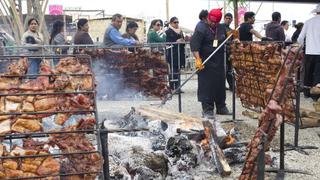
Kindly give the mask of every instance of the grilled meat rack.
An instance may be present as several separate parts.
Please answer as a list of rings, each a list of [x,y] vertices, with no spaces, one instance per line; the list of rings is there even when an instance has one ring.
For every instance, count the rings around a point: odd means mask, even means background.
[[[240,43],[235,43],[231,45],[231,56],[232,64],[235,70],[236,90],[237,96],[240,98],[242,106],[247,109],[260,113],[266,106],[271,93],[272,92],[267,92],[267,89],[272,89],[276,82],[276,78],[281,69],[283,65],[283,57],[282,52],[283,42],[242,42]],[[293,83],[288,86],[293,86],[293,92],[288,92],[288,97],[285,103],[285,114],[286,120],[295,121],[294,105],[295,93],[295,87]]]
[[[0,138],[0,178],[13,180],[20,179],[94,179],[105,179],[102,166],[103,162],[101,146],[100,131],[98,123],[95,84],[92,68],[91,56],[86,55],[29,55],[25,56],[0,56],[0,61],[2,65],[4,64],[8,65],[8,73],[0,75],[0,123],[1,127]],[[42,61],[39,74],[27,74],[29,61]],[[61,60],[56,65],[52,66],[57,60]]]

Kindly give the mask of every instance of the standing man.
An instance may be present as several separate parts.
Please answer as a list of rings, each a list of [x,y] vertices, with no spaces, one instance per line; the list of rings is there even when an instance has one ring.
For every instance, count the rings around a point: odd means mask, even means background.
[[[315,7],[317,8],[312,11],[312,13],[317,14],[312,18],[306,21],[298,38],[298,43],[302,45],[304,44],[304,40],[306,40],[305,55],[306,53],[305,60],[305,68],[304,85],[307,86],[314,86],[314,90],[320,89],[320,4],[319,4]],[[317,92],[317,95],[311,95],[312,100],[316,100],[319,98],[319,94]],[[305,95],[309,97],[310,93],[309,90],[305,90]]]
[[[284,30],[285,34],[285,41],[287,42],[291,42],[291,38],[292,37],[288,36],[289,22],[287,20],[283,20],[280,24]]]
[[[246,12],[244,16],[244,18],[245,22],[240,25],[239,32],[239,37],[240,41],[253,41],[253,39],[252,35],[260,39],[262,39],[262,37],[258,31],[254,30],[253,25],[255,21],[255,13],[253,12]]]
[[[272,20],[271,22],[267,24],[266,29],[266,37],[270,38],[274,41],[285,41],[286,37],[285,36],[284,30],[280,24],[281,20],[281,14],[279,12],[275,12],[273,13],[272,14]]]
[[[104,36],[103,44],[107,47],[116,47],[123,46],[138,45],[139,43],[139,41],[132,39],[123,38],[119,30],[121,28],[123,20],[123,16],[120,14],[114,14],[112,17],[112,21],[111,23],[106,30]]]
[[[219,49],[216,54],[211,57],[205,65],[202,64],[212,53],[226,38],[226,33],[225,26],[219,23],[222,17],[221,9],[213,9],[209,12],[204,10],[200,12],[199,19],[201,20],[196,27],[190,43],[191,49],[195,58],[195,65],[199,72],[198,75],[198,99],[201,103],[203,112],[202,113],[204,117],[212,118],[214,114],[214,107],[216,106],[217,110],[216,111],[217,114],[226,115],[230,115],[230,113],[226,106],[225,99],[226,101],[225,80],[224,55],[224,48]]]
[[[230,59],[230,49],[228,46],[226,49],[226,79],[229,86],[229,90],[232,91],[233,91],[232,80],[232,65]],[[233,30],[230,26],[233,20],[233,17],[231,13],[226,13],[224,17],[224,25],[226,29],[227,37],[233,32]],[[231,42],[231,39],[230,40]]]

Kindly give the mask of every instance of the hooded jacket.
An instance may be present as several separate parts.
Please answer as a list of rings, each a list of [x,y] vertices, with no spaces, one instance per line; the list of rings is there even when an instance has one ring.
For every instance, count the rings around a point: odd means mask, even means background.
[[[268,22],[266,29],[266,37],[272,38],[273,41],[285,41],[285,35],[284,30],[280,24],[277,22],[273,21],[269,23]]]

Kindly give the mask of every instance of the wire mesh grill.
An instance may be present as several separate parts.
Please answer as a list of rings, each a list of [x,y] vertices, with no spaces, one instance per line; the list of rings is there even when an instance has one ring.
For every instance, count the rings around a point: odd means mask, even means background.
[[[43,56],[39,55],[31,55],[27,56],[0,56],[0,62],[6,62],[6,67],[0,78],[0,137],[1,141],[0,146],[0,179],[63,179],[67,178],[84,179],[94,179],[98,176],[103,177],[103,171],[102,166],[103,162],[97,113],[95,87],[95,80],[92,71],[92,66],[91,57],[87,55],[78,55],[74,56],[66,55]],[[31,60],[41,61],[40,70],[39,74],[35,73],[30,75],[28,72]]]

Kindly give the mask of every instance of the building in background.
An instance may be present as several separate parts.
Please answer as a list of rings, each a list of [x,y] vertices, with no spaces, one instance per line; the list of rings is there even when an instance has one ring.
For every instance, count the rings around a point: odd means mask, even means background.
[[[111,17],[97,18],[93,19],[89,19],[89,33],[94,42],[102,42],[106,28],[108,27],[111,22],[112,17],[110,16]],[[128,17],[124,17],[124,20],[122,26],[120,30],[121,33],[124,33],[127,25],[129,21],[130,22],[133,21],[137,23],[139,27],[136,32],[136,34],[140,40],[143,40],[146,35],[146,30],[145,21],[142,19]]]

